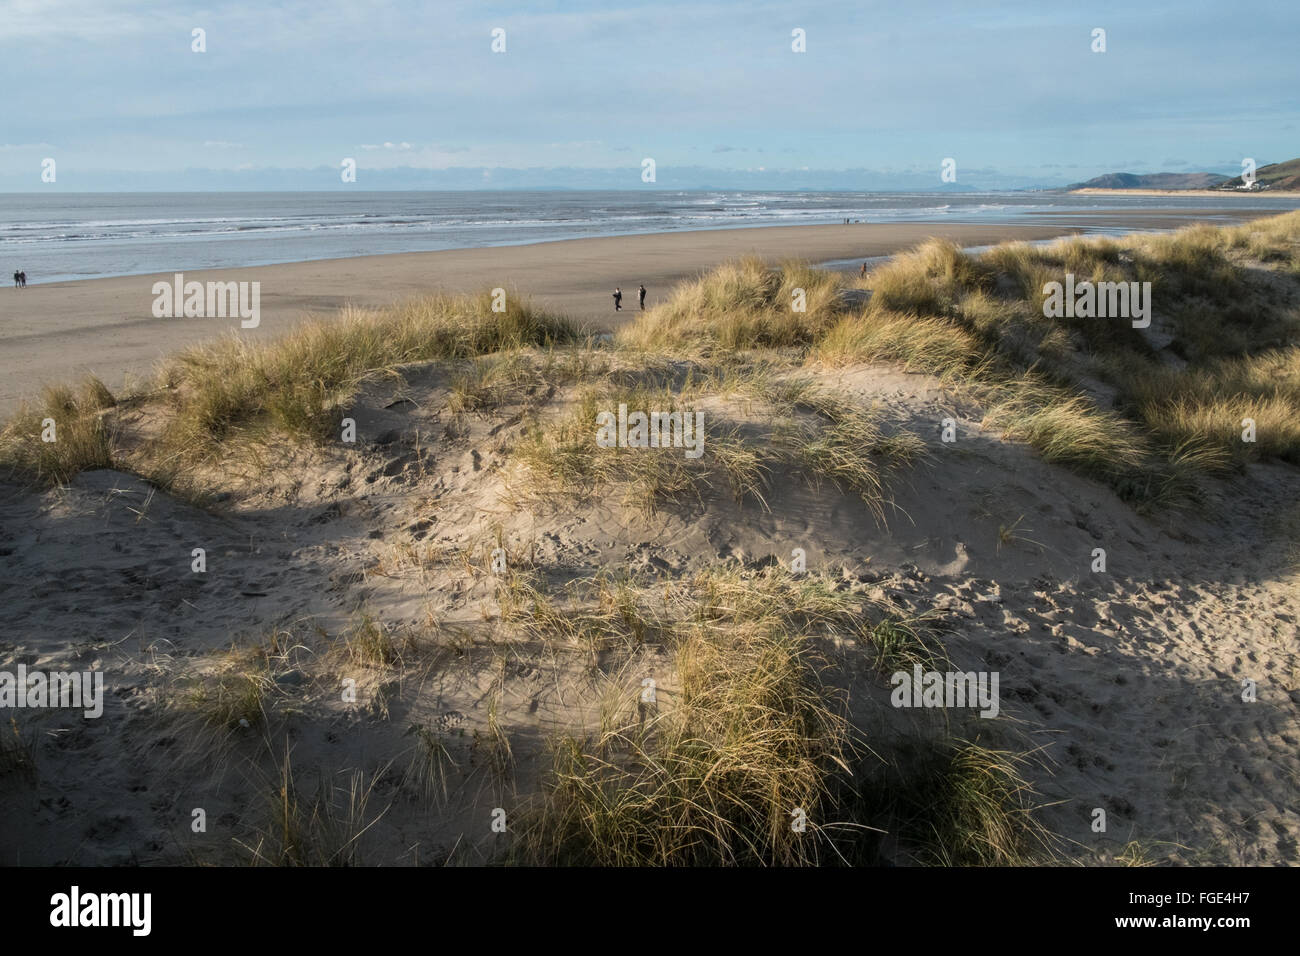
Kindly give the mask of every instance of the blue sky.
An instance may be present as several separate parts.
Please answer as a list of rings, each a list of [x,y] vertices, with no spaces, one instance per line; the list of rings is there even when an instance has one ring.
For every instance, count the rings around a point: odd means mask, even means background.
[[[491,2],[388,0],[208,3],[185,10],[174,3],[127,0],[0,0],[0,72],[5,92],[0,131],[0,189],[61,189],[278,186],[337,187],[342,158],[356,158],[359,185],[641,187],[641,158],[656,159],[658,186],[850,186],[885,189],[938,187],[941,159],[954,157],[960,185],[987,188],[1066,184],[1104,172],[1213,170],[1236,174],[1246,155],[1265,163],[1300,156],[1300,4],[982,2],[729,2],[658,0]],[[57,183],[40,182],[41,159],[57,161]],[[492,29],[506,30],[506,53],[491,52]],[[1105,54],[1090,50],[1095,27],[1107,30]],[[205,29],[207,52],[191,52],[193,28]],[[794,28],[806,31],[806,53],[790,50]]]

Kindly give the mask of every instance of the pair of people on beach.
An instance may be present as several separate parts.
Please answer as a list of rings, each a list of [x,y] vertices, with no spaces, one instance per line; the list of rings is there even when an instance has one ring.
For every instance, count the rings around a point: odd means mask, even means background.
[[[613,296],[616,311],[621,311],[621,305],[622,295],[621,288],[616,287],[614,291]],[[641,310],[644,311],[645,298],[647,293],[645,286],[642,283],[639,287],[639,305]]]
[[[13,275],[14,283],[15,287],[24,288],[27,283],[27,279],[25,271],[16,271]]]

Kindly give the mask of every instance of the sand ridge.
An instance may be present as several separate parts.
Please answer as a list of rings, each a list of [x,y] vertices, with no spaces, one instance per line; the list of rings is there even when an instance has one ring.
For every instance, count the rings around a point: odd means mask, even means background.
[[[36,716],[40,731],[56,742],[59,761],[39,761],[40,789],[8,786],[2,796],[4,817],[28,822],[4,829],[0,850],[6,863],[122,864],[234,859],[250,852],[272,772],[241,761],[252,753],[288,751],[304,774],[351,766],[367,780],[379,819],[365,836],[368,859],[410,863],[490,860],[494,844],[484,823],[495,808],[518,808],[544,773],[553,732],[600,723],[610,693],[632,699],[646,674],[654,675],[667,702],[675,691],[670,660],[652,641],[630,654],[503,651],[471,636],[497,608],[486,553],[494,544],[556,583],[610,567],[666,583],[718,562],[788,565],[792,547],[806,548],[808,568],[904,609],[931,614],[959,668],[1001,672],[1002,725],[1041,755],[1032,777],[1069,859],[1110,862],[1137,836],[1166,860],[1205,863],[1275,863],[1294,856],[1300,825],[1292,789],[1300,767],[1295,621],[1299,612],[1289,534],[1263,506],[1297,498],[1300,477],[1287,466],[1252,466],[1251,492],[1226,483],[1216,491],[1217,518],[1143,518],[1102,486],[1047,465],[1026,447],[981,428],[981,409],[953,402],[937,380],[874,365],[828,371],[825,384],[882,410],[891,427],[910,428],[927,438],[927,460],[890,482],[890,505],[882,522],[855,496],[783,475],[774,476],[762,505],[713,489],[704,501],[646,515],[627,511],[617,494],[521,506],[509,451],[523,437],[528,409],[559,415],[571,395],[522,393],[470,416],[447,416],[448,375],[429,365],[405,369],[404,381],[369,384],[354,405],[358,446],[276,452],[261,473],[227,478],[214,505],[198,509],[117,471],[84,472],[64,490],[7,492],[0,506],[0,544],[8,568],[0,593],[10,612],[6,656],[43,668],[104,668],[112,695],[104,721],[70,721],[55,711]],[[260,739],[259,729],[221,731],[201,748],[166,718],[168,702],[224,648],[270,630],[288,634],[298,650],[276,667],[272,705],[288,722],[288,737]],[[362,608],[380,608],[387,627],[435,627],[443,636],[436,662],[397,671],[338,663],[319,637],[341,632]],[[844,647],[840,663],[855,716],[872,736],[928,727],[935,715],[890,709],[887,688]],[[426,734],[439,734],[454,766],[431,814],[407,773]],[[940,444],[932,423],[953,415],[966,441]],[[495,720],[509,729],[508,771],[490,745]],[[1239,682],[1250,676],[1264,689],[1254,706],[1239,701]],[[211,822],[206,835],[188,831],[191,807],[203,806]],[[357,679],[355,706],[340,701],[336,685],[345,673]],[[208,573],[191,574],[191,548],[208,551]],[[1092,548],[1108,549],[1108,573],[1091,573]],[[1111,815],[1107,835],[1088,829],[1097,806]]]

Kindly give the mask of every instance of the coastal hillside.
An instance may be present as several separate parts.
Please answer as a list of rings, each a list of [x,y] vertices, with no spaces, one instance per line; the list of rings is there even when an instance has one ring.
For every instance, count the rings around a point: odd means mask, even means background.
[[[1224,182],[1228,177],[1218,174],[1203,172],[1194,173],[1161,173],[1149,174],[1115,173],[1105,174],[1086,181],[1066,186],[1066,190],[1091,189],[1150,189],[1175,190],[1212,188]]]
[[[41,672],[103,672],[103,720],[52,708],[16,709],[0,740],[0,860],[7,864],[354,865],[785,865],[1296,864],[1299,837],[1300,595],[1300,212],[1229,227],[1196,226],[1169,234],[1002,244],[977,254],[933,239],[859,277],[753,258],[700,273],[613,334],[599,335],[518,295],[433,295],[312,320],[280,339],[224,338],[175,354],[135,390],[114,393],[97,380],[52,385],[0,429],[0,596],[8,619],[5,658]]]
[[[1300,190],[1300,158],[1259,167],[1256,173],[1256,182],[1261,186],[1269,189],[1295,191]],[[1243,185],[1243,179],[1239,176],[1224,181],[1217,188],[1234,189]]]

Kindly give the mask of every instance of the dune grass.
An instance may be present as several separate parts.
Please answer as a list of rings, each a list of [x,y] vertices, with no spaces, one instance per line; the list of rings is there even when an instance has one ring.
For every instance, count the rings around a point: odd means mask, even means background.
[[[376,619],[373,615],[363,612],[340,640],[341,657],[354,665],[379,668],[402,665],[414,652],[414,643],[410,636]]]
[[[856,285],[868,287],[872,292],[869,309],[873,312],[888,312],[908,315],[945,317],[952,315],[962,295],[989,287],[993,279],[993,271],[979,259],[963,252],[957,244],[948,240],[931,239],[913,250],[896,256],[873,271],[867,281],[859,280]]]
[[[718,369],[804,360],[817,364],[886,362],[936,375],[985,404],[989,422],[1036,446],[1050,459],[1126,489],[1150,489],[1154,503],[1179,499],[1168,490],[1200,474],[1272,456],[1294,461],[1300,454],[1297,348],[1300,313],[1277,284],[1295,281],[1300,260],[1300,212],[1226,228],[1195,226],[1167,235],[1062,240],[1045,246],[1011,243],[971,256],[950,242],[933,240],[848,284],[872,290],[868,306],[851,311],[843,302],[840,278],[795,262],[771,267],[753,258],[727,263],[676,289],[672,298],[619,331],[612,350],[581,348],[574,325],[510,296],[504,312],[491,312],[491,296],[434,296],[379,311],[348,310],[335,321],[308,321],[280,340],[256,345],[234,337],[184,352],[162,370],[167,406],[163,435],[128,468],[166,485],[191,462],[218,459],[241,440],[272,434],[321,443],[335,437],[348,402],[366,379],[396,374],[404,364],[435,360],[455,362],[450,410],[462,414],[488,411],[537,376],[539,370],[511,352],[537,345],[548,350],[543,377],[579,383],[610,376],[612,354],[664,368],[688,353],[718,359]],[[78,389],[53,388],[0,431],[0,464],[27,482],[56,485],[89,468],[122,466],[114,397],[93,378]],[[1158,321],[1178,362],[1165,360],[1148,335],[1124,322],[1044,319],[1042,285],[1067,273],[1095,281],[1151,281]],[[637,466],[638,499],[680,500],[700,491],[683,466],[652,455]],[[761,493],[763,462],[712,435],[719,464],[743,494]],[[581,448],[570,443],[563,461],[575,479],[598,480],[607,460],[579,464]],[[1116,391],[1115,408],[1102,407],[1077,387],[1094,376]],[[1242,418],[1255,420],[1257,441],[1241,442]],[[56,442],[39,440],[49,419],[55,421]],[[795,311],[796,290],[802,290],[806,310]]]
[[[552,741],[553,763],[541,804],[526,814],[511,856],[517,862],[553,865],[803,865],[875,861],[878,827],[871,814],[898,816],[897,781],[882,770],[851,772],[868,751],[847,723],[845,694],[825,679],[832,667],[824,649],[835,634],[881,643],[868,658],[931,660],[915,622],[892,615],[828,577],[779,571],[745,572],[733,566],[713,569],[667,589],[654,628],[673,651],[673,689],[650,717],[604,724],[597,734],[562,734]],[[935,863],[1027,860],[1026,827],[1033,827],[1013,754],[966,748],[936,780],[933,766],[899,764],[911,796],[905,808],[920,852],[929,851]],[[938,857],[945,840],[954,850],[948,859]]]
[[[449,409],[454,413],[487,413],[501,405],[524,385],[538,381],[540,377],[532,362],[519,352],[513,351],[491,356],[471,359],[452,377]]]
[[[832,366],[863,362],[894,363],[909,371],[929,373],[947,381],[962,381],[975,374],[982,351],[979,341],[967,331],[945,320],[882,309],[844,317],[834,324],[818,342],[814,356]]]
[[[37,405],[24,404],[0,432],[0,466],[20,480],[39,485],[64,485],[82,471],[114,467],[114,430],[111,420],[104,412],[116,404],[112,394],[97,378],[87,377],[78,389],[65,386],[47,387]]]
[[[863,624],[858,642],[872,649],[874,666],[881,675],[887,677],[899,671],[911,672],[916,665],[924,671],[935,670],[947,665],[947,657],[941,646],[927,634],[925,619],[910,619],[895,613],[886,613],[877,620]]]
[[[723,264],[692,281],[679,286],[668,301],[649,310],[616,334],[615,342],[623,348],[680,351],[685,348],[702,347],[729,350],[775,349],[805,346],[812,342],[834,319],[840,309],[837,280],[832,274],[797,263],[785,263],[774,267],[752,257]]]
[[[1201,363],[1192,375],[1184,370],[1128,357],[1115,359],[1110,368],[1113,379],[1124,382],[1126,396],[1142,419],[1169,443],[1194,442],[1214,452],[1218,469],[1268,457],[1300,463],[1300,346],[1261,351],[1249,356],[1211,360]],[[1256,441],[1243,440],[1244,418],[1255,422]]]
[[[663,625],[645,594],[624,577],[603,573],[571,582],[555,595],[541,576],[533,571],[513,572],[499,585],[497,594],[502,620],[521,638],[549,645],[555,643],[583,649],[592,654],[612,649],[631,650],[647,641],[661,638]]]
[[[877,520],[883,522],[888,498],[886,480],[891,473],[916,462],[924,454],[924,441],[913,433],[901,430],[887,436],[883,431],[878,417],[862,409],[844,408],[827,422],[819,421],[796,430],[791,437],[791,460],[815,481],[824,478],[842,491],[856,494],[865,503]]]
[[[688,373],[680,387],[621,386],[612,382],[586,384],[565,412],[544,421],[534,420],[526,438],[514,449],[513,458],[524,476],[513,483],[520,495],[534,501],[558,494],[587,500],[609,486],[623,489],[623,504],[648,514],[661,508],[702,504],[709,489],[726,486],[738,502],[753,501],[764,507],[771,474],[781,468],[801,474],[815,485],[823,480],[860,497],[878,520],[884,520],[888,476],[921,458],[925,445],[919,437],[903,429],[886,430],[879,415],[802,381],[773,382],[760,372],[742,379],[695,379]],[[707,405],[701,457],[687,459],[682,448],[618,448],[597,446],[597,414],[614,411],[622,404],[633,410],[691,414]],[[716,400],[741,390],[764,404],[772,423],[762,434],[724,417],[728,410]]]
[[[957,738],[919,739],[900,745],[887,764],[865,764],[861,771],[860,812],[897,836],[904,861],[929,866],[1020,866],[1052,860],[1059,841],[1036,820],[1034,792],[1024,776],[1030,756]]]
[[[285,699],[285,693],[276,680],[277,674],[300,668],[313,655],[316,639],[325,635],[319,628],[278,627],[252,638],[242,638],[201,660],[198,666],[176,676],[176,686],[170,697],[172,709],[181,720],[197,728],[229,730],[265,727],[271,714]]]
[[[879,268],[856,285],[872,288],[872,300],[859,314],[841,316],[809,350],[809,361],[834,365],[885,361],[932,374],[985,404],[986,423],[1036,447],[1046,459],[1107,482],[1138,506],[1178,504],[1194,499],[1197,479],[1255,459],[1300,460],[1300,310],[1283,287],[1298,275],[1291,266],[1300,256],[1300,212],[1230,227],[1193,226],[1168,235],[1069,239],[1042,246],[1009,242],[979,255],[968,255],[949,242],[933,240]],[[1158,324],[1171,339],[1164,358],[1147,334],[1122,321],[1046,319],[1042,313],[1044,283],[1061,280],[1068,271],[1079,281],[1149,281]],[[1115,407],[1104,407],[1076,384],[1095,377],[1115,391]],[[1255,441],[1244,441],[1245,418],[1255,422]]]
[[[722,572],[719,577],[697,580],[674,595],[673,653],[678,691],[671,706],[654,716],[648,729],[639,724],[607,728],[599,739],[563,735],[553,743],[554,763],[543,806],[523,827],[516,849],[521,861],[567,865],[660,865],[799,864],[818,860],[818,812],[829,793],[829,775],[843,766],[849,732],[842,704],[819,680],[825,664],[810,640],[781,625],[799,617],[835,614],[843,607],[826,589],[808,589],[800,602],[785,576],[769,574],[747,586],[737,572]],[[796,810],[807,812],[811,832],[798,833],[791,825]],[[797,612],[781,598],[795,596]]]
[[[1226,464],[1275,457],[1294,462],[1300,454],[1296,421],[1300,411],[1300,309],[1294,302],[1293,270],[1275,268],[1300,254],[1300,212],[1230,227],[1195,226],[1167,235],[1127,237],[1119,247],[1122,257],[1106,256],[1112,280],[1151,282],[1156,317],[1171,340],[1165,349],[1175,360],[1159,358],[1141,332],[1120,324],[1080,320],[1091,332],[1080,340],[1096,374],[1118,390],[1120,408],[1147,429],[1163,451],[1182,449],[1207,473],[1221,471]],[[1076,240],[1039,249],[992,250],[987,257],[1023,277],[1032,266],[1052,267],[1058,275],[1071,266],[1073,250],[1102,248],[1098,241]],[[1060,356],[1040,352],[1035,357],[1060,370],[1068,370]],[[1244,417],[1256,421],[1256,441],[1242,441]],[[1252,267],[1252,262],[1274,266],[1271,272]]]
[[[415,738],[410,757],[402,777],[403,786],[407,787],[421,800],[437,808],[445,807],[449,798],[452,775],[458,768],[445,734],[425,726],[413,725],[411,729]]]
[[[173,699],[177,712],[212,728],[229,730],[259,727],[265,724],[278,689],[267,661],[259,658],[247,648],[236,647],[214,657],[209,666],[181,679],[178,692]]]
[[[578,333],[573,323],[537,309],[514,297],[507,299],[505,312],[493,312],[490,294],[474,296],[431,296],[379,311],[347,310],[335,321],[306,321],[288,335],[269,344],[253,343],[234,337],[187,350],[164,369],[163,376],[172,389],[173,412],[167,435],[169,444],[182,450],[213,452],[231,433],[261,425],[320,442],[335,436],[343,409],[363,382],[413,362],[472,358],[509,349],[576,341]],[[460,389],[463,394],[474,394],[473,387]]]
[[[269,674],[245,668],[226,667],[192,681],[189,691],[180,698],[181,707],[192,712],[206,723],[219,728],[254,727],[265,723],[268,699],[275,691],[275,683]]]
[[[287,743],[277,776],[259,781],[264,804],[258,821],[248,836],[234,840],[250,865],[291,866],[361,866],[367,863],[362,843],[365,835],[384,814],[386,809],[375,812],[371,807],[377,785],[383,777],[386,767],[368,776],[360,770],[351,771],[342,787],[327,779],[305,782],[292,765],[290,750]]]
[[[509,361],[473,363],[482,356],[524,348],[575,344],[581,338],[576,325],[515,297],[507,297],[505,311],[493,312],[490,293],[473,296],[434,295],[380,310],[346,309],[336,320],[306,320],[282,338],[254,343],[235,335],[185,350],[160,368],[158,380],[165,405],[162,435],[127,455],[119,447],[115,399],[98,379],[89,378],[77,389],[61,386],[47,388],[39,404],[25,406],[0,432],[0,466],[21,481],[46,486],[65,483],[82,470],[119,467],[171,488],[189,464],[230,458],[239,440],[281,436],[293,441],[324,442],[337,438],[347,405],[365,380],[398,374],[404,364],[435,360],[470,362],[454,390],[463,412],[489,405],[518,374],[520,366]]]

